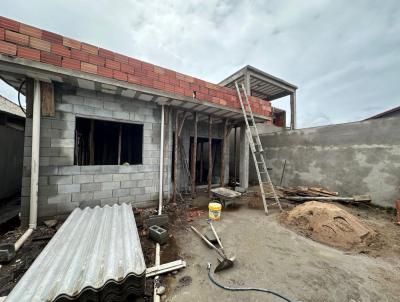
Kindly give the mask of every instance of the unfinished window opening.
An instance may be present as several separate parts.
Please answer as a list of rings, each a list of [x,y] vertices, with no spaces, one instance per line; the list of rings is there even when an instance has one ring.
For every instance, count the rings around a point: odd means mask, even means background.
[[[76,118],[75,145],[74,165],[119,165],[126,164],[133,165],[142,164],[143,134],[143,125],[116,122],[97,120],[85,118]]]

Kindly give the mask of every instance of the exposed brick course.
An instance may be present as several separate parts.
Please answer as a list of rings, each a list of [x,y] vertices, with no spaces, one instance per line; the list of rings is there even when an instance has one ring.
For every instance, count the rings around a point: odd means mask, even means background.
[[[36,28],[4,17],[0,17],[0,53],[20,57],[70,69],[86,72],[109,78],[113,78],[117,80],[136,84],[163,91],[188,97],[193,97],[193,91],[196,91],[196,100],[205,101],[232,108],[241,109],[235,90],[214,84],[186,75],[123,55],[47,31]],[[253,112],[260,115],[271,116],[271,106],[269,102],[255,97],[250,97]]]

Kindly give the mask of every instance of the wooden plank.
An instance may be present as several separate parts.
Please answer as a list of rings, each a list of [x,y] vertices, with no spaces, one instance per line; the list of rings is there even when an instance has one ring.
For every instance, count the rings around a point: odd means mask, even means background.
[[[222,142],[221,153],[221,162],[220,181],[220,186],[223,187],[224,187],[225,181],[225,167],[226,149],[226,144],[228,133],[228,121],[229,120],[225,119],[224,124],[224,129]]]
[[[209,116],[208,131],[208,194],[211,199],[212,194],[211,190],[212,180],[212,138],[212,118],[213,117]]]
[[[118,144],[118,165],[122,164],[121,163],[121,140],[122,132],[121,134],[122,130],[122,126],[120,123],[119,128]]]
[[[43,117],[54,117],[55,115],[55,111],[54,92],[54,88],[53,83],[44,82],[40,82],[41,90],[41,112]]]
[[[192,198],[194,198],[196,194],[196,175],[197,147],[197,137],[198,127],[197,129],[198,123],[198,117],[196,111],[194,114],[193,112],[194,130],[192,146],[192,150],[191,167],[191,182],[192,180],[191,186],[191,190]]]
[[[182,260],[177,260],[172,262],[171,262],[152,267],[146,269],[146,278],[147,278],[159,275],[180,269],[186,267],[186,262]]]
[[[89,163],[90,165],[94,165],[94,153],[95,149],[94,140],[94,120],[91,120],[90,126],[89,143]]]

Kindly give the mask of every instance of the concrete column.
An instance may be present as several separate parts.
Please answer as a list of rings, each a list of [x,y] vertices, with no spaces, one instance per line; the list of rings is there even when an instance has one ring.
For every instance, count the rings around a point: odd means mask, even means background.
[[[296,127],[296,92],[294,92],[290,95],[290,99],[291,115],[291,122],[290,127],[292,130],[296,129],[297,125]]]
[[[249,141],[248,137],[246,133],[246,127],[245,125],[240,128],[240,147],[239,168],[239,176],[240,186],[247,189],[248,188],[249,178]]]

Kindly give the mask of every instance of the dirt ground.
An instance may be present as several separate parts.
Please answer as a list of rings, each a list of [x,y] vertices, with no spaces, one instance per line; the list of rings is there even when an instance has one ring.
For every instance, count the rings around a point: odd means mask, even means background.
[[[244,199],[233,209],[222,210],[222,221],[214,223],[217,231],[221,236],[228,256],[235,254],[237,259],[233,268],[219,273],[215,276],[218,281],[228,286],[268,288],[278,292],[293,301],[347,301],[351,302],[386,301],[399,301],[400,293],[400,227],[394,224],[394,214],[380,209],[370,208],[351,207],[340,205],[376,231],[381,239],[379,245],[366,247],[362,250],[343,251],[321,244],[294,232],[280,223],[281,214],[275,210],[267,217],[261,209],[249,209],[247,205],[248,200]],[[215,253],[207,247],[186,225],[174,231],[174,236],[177,246],[176,257],[180,257],[187,262],[187,267],[175,275],[171,274],[164,279],[168,291],[162,300],[167,301],[284,301],[268,294],[252,292],[236,292],[226,291],[217,287],[210,282],[207,275],[207,263],[211,262],[214,268],[217,262]],[[206,222],[207,214],[205,206],[203,214],[190,223],[205,232],[208,226]],[[286,209],[293,208],[292,204],[285,204]]]
[[[359,249],[341,250],[313,241],[298,229],[289,229],[280,222],[285,215],[273,208],[267,217],[261,208],[248,208],[249,201],[259,203],[258,198],[250,194],[232,206],[222,211],[222,220],[214,224],[223,241],[228,256],[235,255],[237,259],[233,268],[216,274],[215,278],[224,285],[240,287],[259,287],[271,289],[294,301],[349,301],[353,302],[398,301],[400,296],[400,226],[396,225],[394,213],[372,207],[359,207],[336,204],[358,218],[363,223],[377,232],[379,240],[374,244]],[[200,193],[198,198],[191,203],[197,207],[190,207],[181,203],[168,205],[165,212],[170,213],[170,223],[168,229],[170,236],[168,243],[161,247],[161,264],[183,258],[188,266],[178,272],[173,272],[161,277],[161,284],[165,285],[166,293],[161,297],[163,301],[284,301],[271,295],[258,292],[233,292],[220,289],[209,281],[207,274],[207,263],[217,264],[216,253],[207,247],[190,229],[190,224],[205,232],[209,226],[206,224],[208,197]],[[0,268],[0,297],[8,293],[54,234],[59,225],[53,228],[41,226],[32,238],[23,247],[16,257],[11,263]],[[147,231],[143,224],[147,216],[153,214],[154,209],[134,210],[147,267],[154,265],[155,244],[147,236]],[[21,233],[20,228],[0,236],[0,240],[13,242]],[[149,279],[146,284],[146,295],[143,301],[152,301],[153,280]],[[288,203],[283,204],[285,211],[292,209],[295,205]]]

